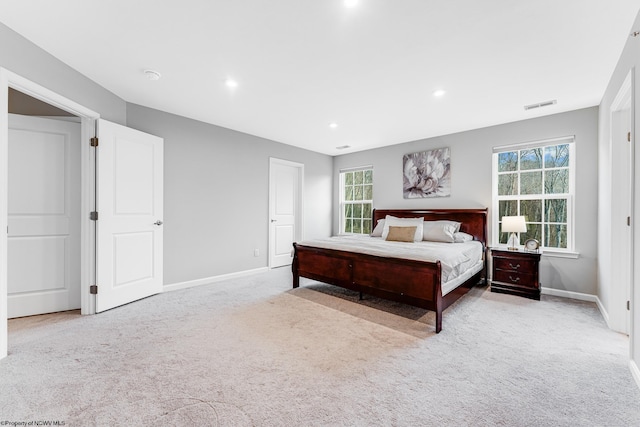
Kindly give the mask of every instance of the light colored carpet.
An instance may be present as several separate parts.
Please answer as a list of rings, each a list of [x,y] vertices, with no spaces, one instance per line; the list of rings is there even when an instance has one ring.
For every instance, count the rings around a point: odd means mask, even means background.
[[[302,288],[291,290],[290,270],[284,268],[257,275],[159,295],[94,316],[81,316],[74,312],[10,320],[9,357],[0,362],[0,419],[4,421],[61,420],[67,425],[345,426],[640,426],[640,393],[628,369],[628,338],[607,329],[594,304],[545,296],[539,302],[477,288],[444,312],[443,333],[433,333],[434,313],[370,297],[360,303],[355,293],[304,279]]]

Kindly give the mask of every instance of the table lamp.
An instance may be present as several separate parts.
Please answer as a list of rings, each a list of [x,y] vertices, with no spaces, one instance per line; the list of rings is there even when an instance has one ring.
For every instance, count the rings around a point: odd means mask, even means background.
[[[508,250],[514,251],[518,250],[517,246],[519,242],[516,233],[521,232],[526,232],[527,230],[526,224],[524,216],[502,216],[502,232],[511,233],[508,242]]]

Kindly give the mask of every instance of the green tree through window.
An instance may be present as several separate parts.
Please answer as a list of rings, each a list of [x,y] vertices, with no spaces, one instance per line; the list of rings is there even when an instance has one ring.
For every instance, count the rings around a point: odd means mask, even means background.
[[[501,244],[505,244],[509,236],[501,231],[501,220],[503,216],[525,215],[528,231],[519,235],[521,245],[529,238],[537,239],[543,247],[551,249],[573,250],[571,235],[572,225],[570,219],[574,192],[571,181],[573,162],[574,138],[570,137],[539,144],[529,144],[521,149],[515,146],[504,149],[494,149],[494,182],[495,206],[498,214],[494,218],[494,228],[497,240]]]
[[[373,188],[373,169],[369,168],[340,172],[341,191],[340,216],[340,233],[370,234],[372,230]]]

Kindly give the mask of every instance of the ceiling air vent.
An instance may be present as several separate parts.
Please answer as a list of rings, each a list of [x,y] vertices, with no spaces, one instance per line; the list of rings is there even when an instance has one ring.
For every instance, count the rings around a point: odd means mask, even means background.
[[[334,147],[339,150],[340,150],[348,148],[350,148],[350,146],[348,145],[342,145],[344,146],[340,146]]]
[[[539,108],[548,106],[553,105],[557,103],[557,100],[550,100],[552,101],[539,102],[541,103],[532,104],[524,106],[525,111],[526,110],[529,110]]]

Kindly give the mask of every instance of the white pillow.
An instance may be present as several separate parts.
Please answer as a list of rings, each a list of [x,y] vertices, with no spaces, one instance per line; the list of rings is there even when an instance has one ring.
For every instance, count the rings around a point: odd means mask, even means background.
[[[375,227],[371,233],[371,237],[381,237],[383,232],[385,221],[384,219],[379,219]]]
[[[425,225],[427,223],[429,223],[446,224],[454,227],[454,232],[459,232],[460,230],[461,222],[454,221],[450,220],[435,220],[433,221],[425,221]]]
[[[414,237],[414,241],[417,242],[423,240],[423,223],[424,221],[422,217],[416,218],[398,218],[393,216],[387,215],[384,221],[384,225],[382,234],[382,238],[386,240],[389,232],[389,226],[416,226],[416,229]]]
[[[452,243],[455,241],[454,236],[456,225],[452,224],[447,221],[425,221],[423,227],[423,240],[429,241],[440,242]]]
[[[466,242],[471,241],[473,240],[473,236],[467,233],[463,232],[455,232],[454,235],[454,242],[457,243],[462,243]]]

